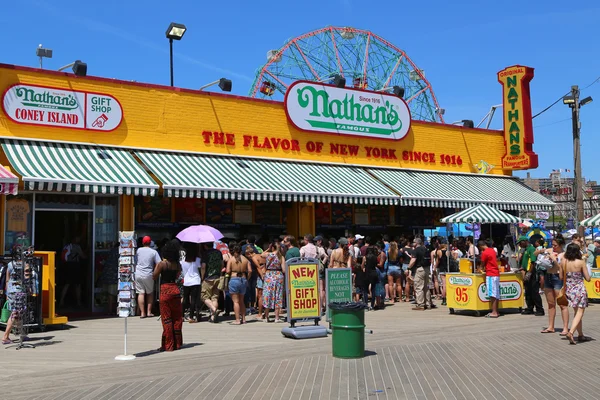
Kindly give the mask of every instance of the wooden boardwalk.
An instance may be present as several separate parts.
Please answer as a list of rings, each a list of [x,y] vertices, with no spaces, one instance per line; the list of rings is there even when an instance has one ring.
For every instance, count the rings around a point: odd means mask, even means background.
[[[446,309],[412,313],[408,304],[397,304],[367,315],[367,325],[376,332],[367,337],[367,357],[355,361],[331,358],[331,338],[296,341],[282,337],[280,331],[284,324],[250,323],[245,326],[231,326],[226,323],[185,325],[183,334],[188,347],[175,353],[157,353],[150,350],[158,346],[161,328],[158,321],[130,319],[131,349],[140,356],[133,362],[117,362],[112,360],[122,349],[122,320],[112,319],[77,322],[72,329],[33,334],[34,343],[41,344],[37,349],[1,350],[0,363],[4,376],[0,384],[3,399],[229,399],[456,399],[600,399],[599,366],[600,340],[571,346],[557,334],[539,334],[548,321],[546,317],[507,315],[496,320],[460,315],[449,316]],[[600,305],[589,307],[584,320],[586,335],[600,338]]]

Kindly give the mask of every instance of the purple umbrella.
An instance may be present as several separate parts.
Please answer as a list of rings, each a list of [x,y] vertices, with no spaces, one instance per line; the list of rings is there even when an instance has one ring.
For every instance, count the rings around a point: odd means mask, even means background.
[[[184,242],[201,243],[208,243],[217,241],[224,237],[222,233],[216,229],[210,226],[206,225],[197,225],[195,226],[191,226],[181,231],[176,237],[180,240]]]

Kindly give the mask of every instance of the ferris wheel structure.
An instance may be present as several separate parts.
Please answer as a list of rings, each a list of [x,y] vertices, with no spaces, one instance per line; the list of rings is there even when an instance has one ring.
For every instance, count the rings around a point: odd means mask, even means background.
[[[444,110],[440,108],[430,83],[425,76],[425,72],[416,65],[405,52],[379,36],[369,31],[348,27],[325,27],[288,40],[280,49],[267,51],[267,61],[257,72],[255,80],[249,92],[251,97],[283,101],[286,91],[295,81],[303,80],[326,83],[345,81],[345,86],[363,90],[392,92],[405,100],[409,107],[413,119],[432,122],[444,122],[443,118]]]

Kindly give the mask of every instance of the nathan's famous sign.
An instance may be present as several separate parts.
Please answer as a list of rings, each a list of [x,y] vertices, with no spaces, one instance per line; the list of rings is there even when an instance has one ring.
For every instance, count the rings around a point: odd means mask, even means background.
[[[285,101],[285,107],[287,115],[292,124],[301,130],[334,133],[345,135],[363,136],[375,138],[398,140],[403,139],[409,132],[411,118],[408,106],[401,98],[390,94],[343,88],[317,83],[300,81],[291,85],[286,92]]]
[[[538,168],[538,156],[533,151],[532,146],[534,141],[533,136],[531,106],[529,84],[534,75],[534,68],[516,65],[498,72],[498,80],[503,86],[504,133],[505,137],[506,153],[502,160],[502,169],[527,169]]]
[[[104,131],[112,131],[120,125],[123,115],[121,106],[117,99],[109,95],[87,92],[62,89],[42,86],[17,84],[10,87],[3,93],[2,106],[7,116],[16,123]]]

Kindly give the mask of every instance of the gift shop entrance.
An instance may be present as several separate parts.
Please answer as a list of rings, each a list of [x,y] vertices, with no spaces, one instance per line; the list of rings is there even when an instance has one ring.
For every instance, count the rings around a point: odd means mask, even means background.
[[[87,312],[91,312],[91,266],[92,258],[90,254],[91,242],[92,211],[35,209],[35,241],[36,249],[43,251],[56,251],[56,280],[57,284],[56,297],[57,312],[64,314],[71,314]]]

